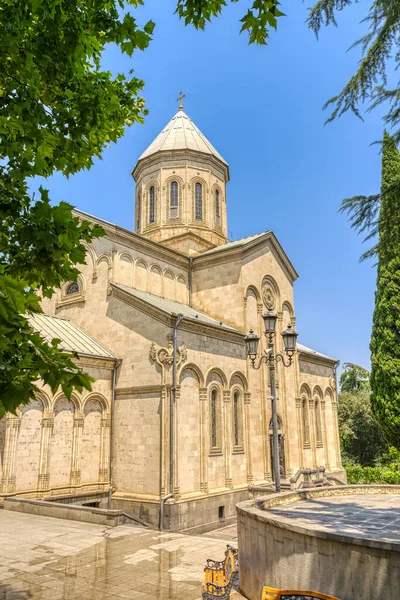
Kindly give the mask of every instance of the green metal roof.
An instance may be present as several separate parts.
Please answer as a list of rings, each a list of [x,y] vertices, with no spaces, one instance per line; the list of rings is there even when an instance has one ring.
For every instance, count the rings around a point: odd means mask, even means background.
[[[67,352],[77,352],[78,354],[87,355],[108,359],[116,359],[115,355],[108,350],[71,321],[65,319],[42,314],[35,314],[28,317],[30,325],[38,332],[39,332],[46,341],[51,342],[52,339],[57,338],[61,340],[60,347]]]

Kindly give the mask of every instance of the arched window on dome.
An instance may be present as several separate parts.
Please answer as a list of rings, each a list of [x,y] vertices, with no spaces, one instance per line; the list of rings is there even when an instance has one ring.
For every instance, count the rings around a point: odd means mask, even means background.
[[[170,184],[170,219],[176,219],[178,216],[178,194],[179,190],[177,181],[172,181]]]
[[[141,193],[139,190],[137,201],[137,211],[136,230],[138,231],[140,230],[141,216]]]
[[[155,187],[151,185],[149,192],[150,199],[149,202],[149,220],[150,224],[155,222]]]
[[[203,188],[201,183],[197,182],[195,185],[195,219],[198,220],[202,220],[203,218]]]
[[[217,188],[215,191],[215,213],[216,225],[219,226],[221,225],[220,206],[220,196],[219,191]]]

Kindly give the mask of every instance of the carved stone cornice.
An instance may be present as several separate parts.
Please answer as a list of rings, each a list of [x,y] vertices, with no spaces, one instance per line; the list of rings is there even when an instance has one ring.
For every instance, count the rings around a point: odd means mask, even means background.
[[[84,421],[85,417],[84,413],[76,412],[74,415],[74,419],[73,421],[74,427],[78,427],[79,428],[84,426]]]

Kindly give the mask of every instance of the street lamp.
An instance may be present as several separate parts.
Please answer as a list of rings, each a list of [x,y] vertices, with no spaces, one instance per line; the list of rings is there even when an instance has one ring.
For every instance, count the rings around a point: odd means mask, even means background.
[[[250,358],[253,369],[258,370],[263,362],[269,366],[271,393],[272,417],[273,441],[273,466],[275,485],[276,492],[281,492],[280,479],[279,450],[278,443],[278,427],[275,384],[275,363],[281,361],[285,367],[291,366],[296,347],[297,332],[293,330],[290,324],[282,334],[284,344],[285,354],[280,353],[274,354],[274,338],[276,331],[276,326],[277,316],[271,309],[262,315],[264,323],[265,332],[268,342],[268,350],[264,350],[264,354],[258,356],[258,349],[260,338],[251,329],[248,335],[244,338],[246,345],[246,354]],[[257,357],[258,361],[256,365]]]

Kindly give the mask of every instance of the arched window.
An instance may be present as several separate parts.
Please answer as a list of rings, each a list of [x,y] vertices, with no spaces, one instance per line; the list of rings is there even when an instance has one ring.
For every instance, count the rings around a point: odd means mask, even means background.
[[[210,438],[211,452],[221,452],[221,431],[220,408],[220,395],[218,389],[213,388],[211,392],[210,399]]]
[[[234,448],[238,448],[242,447],[243,443],[243,430],[242,415],[241,396],[240,392],[236,390],[233,395],[233,436]]]
[[[178,184],[176,181],[172,181],[170,185],[170,219],[176,219],[178,216]]]
[[[322,436],[321,415],[321,407],[320,402],[318,399],[315,403],[315,425],[316,437],[316,441],[318,445],[322,445]]]
[[[220,206],[220,203],[219,190],[216,189],[215,192],[215,213],[216,225],[219,226],[221,225]]]
[[[81,292],[80,291],[80,288],[78,283],[76,282],[72,282],[68,287],[66,291],[66,295],[68,295]]]
[[[137,211],[136,230],[138,231],[140,230],[141,216],[141,192],[138,193],[137,206]]]
[[[149,222],[154,224],[155,220],[155,187],[151,185],[149,192],[150,197],[149,206]]]
[[[203,189],[202,188],[202,184],[198,182],[195,185],[195,219],[198,220],[202,220],[203,218],[203,214],[202,193]]]
[[[309,435],[309,429],[308,408],[308,399],[303,397],[302,402],[302,418],[303,438],[303,442],[308,444],[310,440]]]

